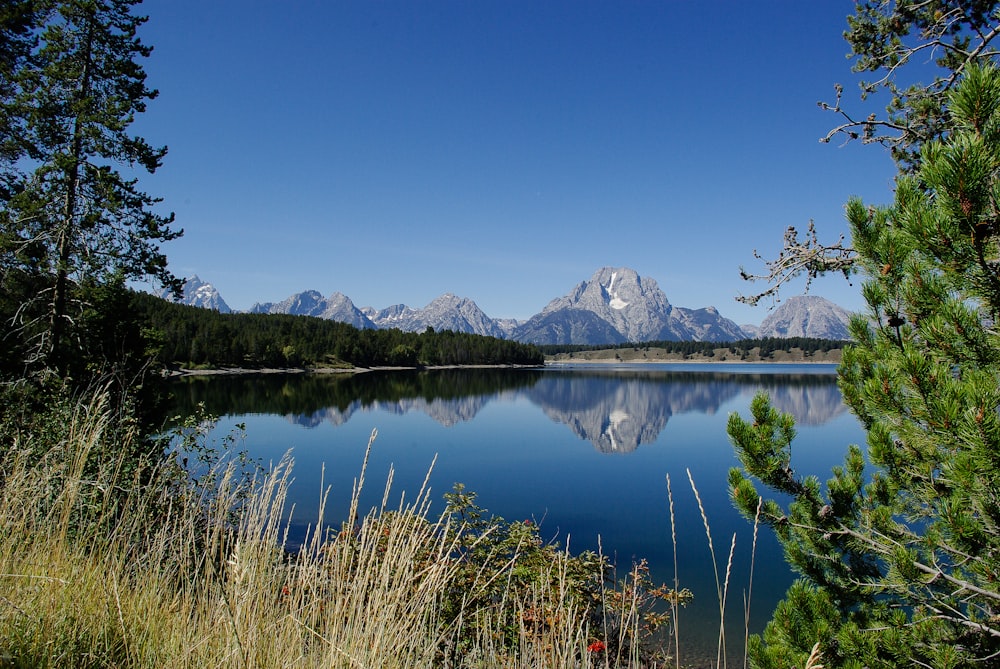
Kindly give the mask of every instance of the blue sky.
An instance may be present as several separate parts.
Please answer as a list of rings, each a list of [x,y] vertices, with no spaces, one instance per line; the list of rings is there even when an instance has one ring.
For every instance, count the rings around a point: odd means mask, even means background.
[[[358,306],[425,305],[446,291],[474,299],[489,316],[527,318],[603,266],[628,266],[656,280],[674,306],[713,306],[738,323],[759,323],[768,310],[740,305],[733,297],[755,290],[739,278],[739,265],[762,270],[752,251],[775,256],[787,225],[805,228],[811,218],[829,242],[846,230],[842,206],[852,194],[878,204],[890,202],[895,169],[884,148],[817,141],[838,120],[815,103],[833,100],[833,84],[845,84],[845,98],[860,117],[878,108],[860,102],[842,34],[853,3],[839,0],[675,1],[370,0],[148,0],[137,9],[150,17],[141,36],[155,51],[145,63],[150,85],[161,93],[132,127],[149,142],[170,147],[163,168],[140,182],[185,229],[185,237],[164,245],[173,273],[211,281],[236,310],[310,289],[347,294]],[[858,286],[831,277],[815,284],[812,291],[852,309],[862,308]]]

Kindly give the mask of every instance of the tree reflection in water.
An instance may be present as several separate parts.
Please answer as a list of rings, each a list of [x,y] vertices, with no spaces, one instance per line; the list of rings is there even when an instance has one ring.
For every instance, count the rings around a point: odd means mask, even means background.
[[[214,415],[273,414],[305,427],[346,424],[355,413],[377,411],[400,415],[421,411],[445,427],[473,420],[488,403],[526,398],[553,420],[566,425],[578,436],[605,453],[628,453],[657,439],[672,415],[693,412],[715,414],[721,405],[740,395],[766,391],[777,409],[792,414],[799,425],[820,426],[846,411],[832,374],[805,373],[743,373],[658,370],[644,370],[560,368],[543,371],[535,369],[460,369],[417,371],[377,371],[359,374],[195,376],[179,379],[172,388],[175,414],[189,415],[200,402]]]
[[[738,534],[731,582],[746,584],[752,528],[732,507],[726,486],[728,468],[737,464],[726,434],[726,418],[734,410],[746,416],[752,395],[764,389],[779,409],[795,415],[801,435],[795,446],[796,472],[826,477],[850,442],[863,443],[864,433],[842,404],[833,366],[649,364],[624,368],[607,366],[374,372],[351,375],[250,375],[179,378],[172,383],[173,413],[190,415],[199,403],[219,417],[216,440],[238,423],[246,423],[246,449],[264,462],[278,460],[290,447],[296,463],[288,502],[295,508],[288,535],[293,546],[317,520],[317,501],[324,490],[333,489],[325,513],[329,523],[340,523],[372,428],[380,430],[368,470],[373,479],[393,468],[395,496],[420,487],[433,460],[437,458],[430,482],[438,497],[459,481],[478,494],[483,508],[506,518],[529,518],[540,523],[544,538],[570,542],[573,551],[601,548],[626,568],[633,557],[647,557],[657,582],[671,582],[673,563],[665,475],[681,483],[692,470],[718,543]],[[701,517],[690,491],[674,485],[682,583],[696,594],[686,611],[685,643],[716,650],[718,610]],[[772,537],[761,532],[754,579],[753,629],[758,631],[793,577]],[[742,631],[737,623],[730,649],[742,656]],[[380,504],[382,489],[374,484],[364,504]],[[729,621],[741,621],[740,598],[734,595]]]

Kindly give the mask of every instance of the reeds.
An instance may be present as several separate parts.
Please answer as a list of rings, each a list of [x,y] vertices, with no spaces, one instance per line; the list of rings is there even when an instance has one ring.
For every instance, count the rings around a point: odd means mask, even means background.
[[[727,667],[729,659],[726,650],[726,608],[734,561],[736,545],[736,532],[732,536],[724,573],[720,574],[709,520],[699,492],[690,469],[686,469],[687,475],[702,521],[710,554],[718,604],[719,620],[716,667]],[[752,599],[753,579],[762,500],[759,500],[756,516],[754,520],[748,583],[743,600],[744,634],[744,644],[743,667],[748,666],[747,650],[750,632],[750,606]],[[675,502],[669,473],[666,478],[674,562],[674,577],[675,591],[679,591],[678,550],[674,509]],[[672,604],[671,609],[673,627],[675,667],[682,667],[682,658],[679,627],[679,604]],[[814,656],[811,661],[819,663],[819,645],[813,649]],[[815,669],[820,669],[822,665],[810,664]]]
[[[106,443],[123,437],[112,430],[106,400],[99,395],[78,409],[67,438],[40,458],[28,456],[31,444],[5,443],[0,491],[0,663],[42,667],[500,667],[568,667],[615,666],[614,659],[587,650],[601,631],[589,628],[590,603],[573,594],[568,554],[539,566],[535,586],[504,595],[486,607],[461,606],[444,616],[444,600],[475,601],[476,589],[511,581],[517,557],[476,575],[467,592],[458,591],[455,578],[462,565],[456,550],[464,531],[450,515],[433,515],[427,481],[414,497],[392,501],[392,471],[388,473],[380,505],[365,512],[359,505],[367,468],[364,464],[352,495],[351,516],[338,532],[327,531],[322,520],[295,555],[283,550],[288,518],[285,502],[293,464],[288,455],[245,487],[235,465],[220,466],[208,487],[192,486],[170,460],[141,476],[121,461],[94,463],[95,454],[129,451],[128,445]],[[619,666],[637,666],[634,638],[623,637]],[[624,593],[620,595],[626,621],[635,616]]]
[[[712,560],[713,574],[715,578],[718,603],[719,607],[719,631],[717,657],[717,667],[727,666],[725,624],[725,610],[736,540],[736,534],[733,535],[724,577],[720,580],[719,571],[709,522],[699,493],[689,468],[687,473],[691,487],[694,493],[703,523]]]
[[[666,480],[668,499],[673,561],[673,579],[675,592],[680,592],[680,584],[678,564],[678,547],[673,493],[669,473],[666,473]],[[673,628],[674,648],[674,658],[677,669],[680,669],[681,663],[679,618],[680,602],[676,598],[671,604],[671,615]]]

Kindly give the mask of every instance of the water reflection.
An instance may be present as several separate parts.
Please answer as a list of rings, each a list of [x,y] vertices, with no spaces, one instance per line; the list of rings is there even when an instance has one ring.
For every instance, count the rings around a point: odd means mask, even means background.
[[[552,367],[541,370],[459,370],[371,373],[356,375],[243,376],[177,379],[172,392],[177,414],[190,415],[199,403],[219,417],[218,438],[245,422],[247,451],[263,462],[275,462],[291,448],[295,459],[294,484],[289,490],[289,546],[294,547],[319,520],[317,499],[332,489],[324,514],[336,524],[350,511],[349,497],[372,429],[380,431],[369,465],[373,482],[392,468],[395,494],[420,489],[434,461],[429,483],[438,496],[460,481],[477,494],[480,505],[504,518],[536,519],[546,540],[572,540],[573,551],[601,549],[625,566],[634,558],[648,558],[656,582],[670,582],[676,557],[682,584],[696,594],[687,610],[683,644],[715,658],[718,630],[710,622],[717,616],[716,581],[703,530],[702,502],[714,535],[726,539],[738,533],[731,584],[748,584],[750,563],[755,565],[751,630],[758,633],[792,578],[776,541],[765,531],[752,540],[752,527],[731,505],[727,485],[729,468],[738,464],[725,432],[726,416],[734,410],[746,416],[751,397],[760,390],[768,391],[778,409],[794,414],[801,430],[795,449],[795,471],[826,478],[848,443],[863,443],[864,433],[842,405],[833,367],[765,365],[644,365],[635,367]],[[674,556],[665,478],[673,479],[679,553]],[[742,628],[736,625],[730,647],[735,666],[742,655]],[[366,508],[380,504],[384,490],[376,483],[360,503]],[[731,598],[726,620],[743,620],[739,596]],[[686,485],[689,470],[702,493],[698,502]]]
[[[307,428],[346,425],[356,413],[380,412],[395,415],[423,413],[446,428],[473,420],[490,402],[524,399],[539,407],[550,419],[568,426],[573,433],[604,453],[628,453],[657,440],[672,416],[687,413],[715,414],[723,404],[741,395],[767,391],[777,409],[792,414],[800,425],[819,426],[846,412],[830,368],[816,374],[816,368],[780,373],[747,373],[679,371],[566,368],[544,370],[511,369],[372,372],[358,375],[194,377],[179,380],[174,394],[180,414],[190,413],[199,402],[211,413],[234,415],[268,414],[284,416],[289,422]]]
[[[640,445],[654,442],[665,427],[671,416],[688,412],[714,414],[721,404],[740,393],[740,385],[699,376],[691,378],[677,378],[673,375],[634,375],[620,376],[603,373],[564,372],[548,375],[527,391],[528,396],[553,420],[566,424],[577,436],[590,442],[602,453],[630,453]]]
[[[179,378],[171,393],[179,415],[190,415],[196,406],[203,404],[209,413],[217,415],[282,415],[295,424],[310,428],[326,423],[337,426],[346,424],[357,412],[381,411],[400,415],[416,411],[425,413],[445,427],[473,419],[480,409],[488,403],[509,393],[529,388],[541,378],[543,372],[533,369],[456,370],[370,372],[360,374],[196,376]]]

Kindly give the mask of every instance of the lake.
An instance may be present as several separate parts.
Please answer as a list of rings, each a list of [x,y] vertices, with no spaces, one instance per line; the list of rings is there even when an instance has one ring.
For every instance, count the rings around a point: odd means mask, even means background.
[[[331,487],[326,519],[337,524],[346,517],[351,493],[372,429],[379,430],[370,459],[363,509],[379,504],[389,468],[394,468],[393,498],[415,495],[436,456],[430,483],[442,510],[442,497],[457,481],[478,494],[478,505],[508,520],[531,519],[540,525],[543,538],[569,543],[574,552],[600,547],[626,571],[634,559],[648,558],[655,581],[673,583],[674,565],[666,477],[670,476],[678,535],[678,574],[681,586],[694,591],[694,600],[680,615],[683,656],[715,657],[719,626],[715,579],[704,527],[687,471],[697,485],[710,525],[720,571],[724,572],[732,535],[737,535],[726,620],[728,656],[742,663],[743,605],[751,561],[752,526],[734,510],[728,498],[727,471],[738,464],[726,433],[726,421],[732,411],[747,416],[754,394],[766,390],[776,407],[797,417],[798,437],[792,447],[792,466],[798,474],[815,474],[825,481],[851,442],[864,445],[864,431],[843,404],[832,365],[646,363],[637,365],[554,365],[541,369],[490,369],[370,372],[356,375],[257,375],[184,377],[171,385],[177,412],[190,413],[199,402],[220,419],[210,437],[219,442],[242,422],[246,439],[237,445],[265,463],[278,461],[290,448],[295,462],[289,503],[295,505],[290,528],[293,543],[315,522],[322,489]],[[768,529],[760,532],[754,565],[750,631],[759,632],[793,577]]]

